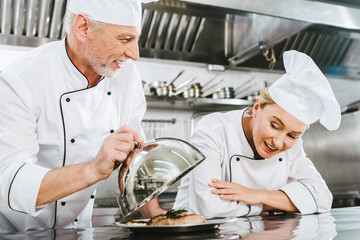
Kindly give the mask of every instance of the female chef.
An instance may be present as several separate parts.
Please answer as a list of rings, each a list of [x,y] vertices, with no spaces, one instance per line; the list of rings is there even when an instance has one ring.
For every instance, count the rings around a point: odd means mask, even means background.
[[[301,137],[311,123],[318,121],[330,131],[338,128],[341,118],[340,108],[327,80],[309,56],[295,51],[284,52],[284,65],[287,72],[268,89],[264,90],[252,108],[221,113],[215,113],[205,116],[199,122],[192,137],[192,143],[208,158],[182,180],[175,203],[174,208],[185,208],[191,213],[201,214],[207,217],[217,217],[256,215],[269,210],[280,210],[307,214],[330,211],[332,201],[332,195],[321,176],[303,150]]]

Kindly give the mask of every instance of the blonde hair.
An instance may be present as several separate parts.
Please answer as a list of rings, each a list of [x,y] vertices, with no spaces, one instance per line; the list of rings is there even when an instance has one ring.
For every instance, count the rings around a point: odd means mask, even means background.
[[[271,97],[269,93],[269,88],[264,89],[262,92],[261,92],[257,101],[258,101],[261,108],[263,108],[267,105],[273,104],[275,103],[273,99]]]

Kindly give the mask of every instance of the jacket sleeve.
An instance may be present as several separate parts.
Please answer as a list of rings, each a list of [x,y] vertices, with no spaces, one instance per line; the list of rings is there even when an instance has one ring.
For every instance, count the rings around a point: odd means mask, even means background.
[[[311,160],[307,158],[302,146],[302,140],[300,139],[297,144],[293,147],[295,151],[295,158],[291,159],[290,173],[288,180],[288,184],[280,188],[290,199],[302,214],[322,213],[330,211],[333,197],[325,182],[315,167]]]
[[[212,179],[215,178],[225,180],[225,176],[223,176],[222,172],[224,144],[224,130],[218,120],[211,115],[203,117],[199,122],[192,137],[192,142],[206,157],[206,159],[189,173],[189,185],[188,204],[189,212],[200,214],[206,217],[230,217],[247,215],[250,211],[249,206],[242,202],[230,201],[221,199],[218,195],[211,193],[212,188],[208,186]]]
[[[25,103],[26,101],[20,97],[11,85],[0,75],[0,168],[0,180],[1,184],[0,191],[0,210],[10,209],[29,214],[33,216],[38,215],[40,208],[36,208],[36,201],[41,182],[44,176],[50,169],[41,167],[35,164],[39,147],[37,140],[36,129],[36,117],[27,107]]]

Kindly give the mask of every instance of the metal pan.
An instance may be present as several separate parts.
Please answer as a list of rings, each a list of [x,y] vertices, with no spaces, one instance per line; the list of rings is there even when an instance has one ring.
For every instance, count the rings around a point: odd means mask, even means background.
[[[174,87],[173,83],[184,73],[184,70],[183,70],[179,72],[179,73],[175,78],[168,83],[165,81],[155,81],[149,84],[149,87],[151,95],[156,96],[172,96],[175,88]]]
[[[174,91],[175,93],[175,88],[174,83],[185,71],[186,70],[181,70],[183,71],[180,71],[176,77],[169,83],[167,85],[167,95],[169,96],[173,96]]]

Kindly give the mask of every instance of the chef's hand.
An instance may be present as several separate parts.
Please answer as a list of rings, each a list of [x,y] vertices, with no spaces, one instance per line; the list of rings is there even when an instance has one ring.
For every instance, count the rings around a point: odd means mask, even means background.
[[[297,212],[299,211],[289,198],[283,191],[279,190],[260,190],[252,189],[236,183],[232,183],[215,179],[213,179],[209,186],[215,188],[212,192],[214,194],[220,195],[220,198],[226,200],[243,202],[250,205],[254,205],[263,204],[263,211],[272,210],[282,210],[290,212]]]
[[[129,126],[124,125],[119,129],[112,134],[106,137],[96,157],[92,159],[89,163],[92,169],[93,169],[94,177],[96,177],[98,181],[108,178],[114,169],[114,165],[115,166],[127,159],[129,153],[134,150],[134,141],[144,144],[144,139],[141,138],[135,131],[128,127]]]
[[[211,187],[216,188],[211,193],[219,195],[221,199],[223,199],[233,201],[238,201],[243,202],[247,204],[254,205],[261,204],[264,199],[265,195],[264,197],[263,191],[254,189],[248,188],[236,183],[232,183],[216,179],[212,179],[212,182],[208,184]]]

